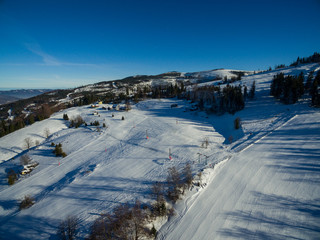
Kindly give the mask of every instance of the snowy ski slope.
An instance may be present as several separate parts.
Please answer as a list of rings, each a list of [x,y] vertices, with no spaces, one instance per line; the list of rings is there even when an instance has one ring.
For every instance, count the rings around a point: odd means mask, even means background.
[[[188,209],[181,218],[177,217],[162,228],[159,239],[301,239],[320,239],[320,229],[319,213],[320,205],[320,167],[319,163],[320,157],[320,112],[315,113],[304,113],[296,115],[284,125],[269,134],[249,148],[244,150],[227,161],[208,186]]]
[[[191,105],[185,101],[174,99],[157,99],[140,102],[129,112],[108,111],[101,108],[93,109],[88,106],[73,108],[55,114],[51,118],[15,132],[0,139],[0,158],[5,161],[0,164],[0,239],[53,239],[60,220],[69,215],[75,215],[80,218],[81,236],[85,237],[93,221],[100,213],[110,211],[115,205],[128,201],[132,203],[137,199],[146,202],[150,201],[150,186],[157,181],[165,181],[168,167],[177,166],[180,170],[187,162],[191,162],[194,175],[204,168],[203,180],[207,187],[201,188],[193,188],[176,206],[177,214],[159,230],[158,239],[277,239],[290,238],[315,239],[319,236],[320,182],[319,174],[320,144],[320,130],[319,110],[308,107],[308,99],[304,99],[293,105],[283,105],[269,96],[269,87],[272,76],[280,70],[243,77],[242,84],[249,86],[256,80],[256,100],[248,102],[244,110],[233,115],[227,114],[221,116],[207,115],[203,112],[189,112],[184,110]],[[19,157],[26,152],[23,146],[23,140],[27,137],[40,140],[40,145],[31,149],[28,153],[39,165],[30,175],[21,177],[12,187],[7,184],[6,173],[10,168],[19,169]],[[96,120],[100,122],[100,133],[96,127],[68,128],[62,116],[66,112],[70,118],[81,115],[88,124]],[[306,65],[282,70],[286,74],[298,74],[302,71],[306,74],[311,70],[318,70],[320,65],[314,64]],[[31,208],[19,211],[18,204],[24,196],[29,194],[35,198],[36,202]],[[68,157],[58,159],[52,152],[52,142],[61,144]],[[233,122],[236,117],[242,118],[242,130],[234,130]],[[208,149],[199,147],[206,136],[210,139]],[[51,135],[47,140],[43,136],[44,128],[50,129]],[[208,155],[207,163],[204,157],[198,158],[198,153]],[[171,149],[173,161],[168,159],[169,148]],[[171,108],[172,103],[177,103],[179,108]],[[229,145],[228,140],[231,135],[234,141]],[[93,111],[98,111],[99,115],[93,115]],[[106,124],[107,128],[101,127],[102,123]],[[215,164],[214,170],[209,167]]]

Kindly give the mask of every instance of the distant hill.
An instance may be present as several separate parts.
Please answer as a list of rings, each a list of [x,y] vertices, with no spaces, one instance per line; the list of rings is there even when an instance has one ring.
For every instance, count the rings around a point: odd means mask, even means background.
[[[53,91],[50,89],[15,89],[17,90],[0,91],[0,105],[16,101],[22,99],[26,99],[32,97],[37,96],[46,92]]]
[[[12,96],[2,95],[0,95],[0,105],[3,104],[4,104],[16,101],[20,99],[21,98],[17,98]]]

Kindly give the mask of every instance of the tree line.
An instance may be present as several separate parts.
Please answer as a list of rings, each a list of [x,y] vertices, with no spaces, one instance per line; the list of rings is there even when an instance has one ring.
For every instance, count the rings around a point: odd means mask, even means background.
[[[304,84],[304,76],[302,71],[298,76],[289,75],[285,76],[284,73],[279,73],[274,76],[271,83],[270,90],[270,94],[282,102],[286,104],[292,104],[297,102],[303,95],[305,92],[311,96],[311,105],[316,107],[320,106],[319,86],[320,80],[320,70],[315,77],[313,76],[314,72],[312,70],[308,75],[306,82]]]
[[[219,86],[211,86],[195,87],[190,91],[185,94],[186,99],[198,102],[198,107],[202,110],[206,110],[210,112],[218,114],[222,114],[226,112],[233,114],[238,111],[242,110],[245,106],[245,101],[248,99],[254,99],[255,95],[255,80],[251,86],[249,93],[247,87],[248,86],[240,86],[242,85],[234,86],[229,84],[228,83],[226,87],[222,88]]]
[[[302,58],[298,57],[296,61],[295,61],[289,66],[296,66],[300,64],[313,63],[319,63],[320,61],[320,54],[316,52],[314,54],[308,57],[304,57]]]

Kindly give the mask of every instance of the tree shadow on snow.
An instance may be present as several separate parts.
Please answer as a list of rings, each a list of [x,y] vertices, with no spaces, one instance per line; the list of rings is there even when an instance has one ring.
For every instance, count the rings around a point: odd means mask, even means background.
[[[227,218],[231,223],[232,228],[225,228],[218,231],[223,237],[230,238],[253,239],[302,239],[295,236],[301,236],[305,239],[306,238],[315,239],[320,237],[320,198],[310,200],[306,200],[272,194],[266,194],[254,191],[252,193],[257,200],[255,205],[259,208],[253,207],[251,211],[237,211],[225,213]],[[281,214],[276,214],[281,212]]]
[[[55,234],[57,230],[57,222],[49,218],[44,218],[36,217],[32,215],[23,215],[19,214],[13,219],[8,220],[6,223],[5,228],[0,226],[0,239],[11,239],[18,240],[33,239],[37,239],[41,235],[42,238],[46,237],[48,239],[55,239]]]

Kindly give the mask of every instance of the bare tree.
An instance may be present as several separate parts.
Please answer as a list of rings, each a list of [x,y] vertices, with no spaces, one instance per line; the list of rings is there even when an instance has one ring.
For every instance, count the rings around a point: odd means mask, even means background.
[[[151,189],[152,193],[156,200],[157,201],[153,204],[152,205],[152,211],[155,216],[162,216],[166,215],[167,211],[166,204],[164,196],[164,184],[162,183],[157,182],[153,184]]]
[[[48,138],[50,135],[50,130],[47,128],[44,129],[44,134],[45,138]]]
[[[25,195],[23,200],[21,201],[19,206],[20,210],[25,209],[31,207],[34,203],[34,198],[29,195]]]
[[[192,173],[191,165],[188,163],[187,163],[184,168],[183,171],[184,179],[184,183],[187,187],[189,189],[192,183],[193,178]]]
[[[163,197],[164,189],[164,185],[162,183],[158,182],[157,182],[153,184],[151,190],[157,202],[159,202],[159,200]]]
[[[202,172],[199,172],[198,174],[199,180],[199,184],[202,185]]]
[[[49,118],[52,112],[50,106],[47,104],[43,104],[41,108],[41,109],[40,113],[42,114],[44,118]]]
[[[128,203],[127,203],[123,205],[120,205],[114,209],[114,215],[111,223],[111,227],[113,231],[113,235],[120,239],[132,239],[132,235],[133,233],[132,228],[133,228],[131,220],[132,220],[132,212],[130,208]]]
[[[25,155],[21,156],[20,160],[20,164],[22,165],[26,165],[30,163],[31,161],[31,157],[27,154],[23,154]]]
[[[169,170],[167,180],[168,184],[168,188],[167,192],[168,198],[174,202],[175,202],[179,199],[181,191],[180,192],[181,184],[181,180],[180,175],[176,168],[174,167],[170,167]]]
[[[112,215],[108,214],[101,214],[101,216],[97,219],[94,222],[91,228],[91,232],[89,237],[88,239],[90,240],[111,239],[113,232],[112,226]]]
[[[209,144],[209,140],[208,137],[205,137],[202,142],[201,146],[202,148],[206,148],[206,150]]]
[[[31,145],[32,147],[33,142],[29,137],[27,138],[25,138],[24,141],[25,148],[30,149]]]
[[[135,204],[132,210],[132,224],[134,235],[134,239],[137,240],[141,238],[139,237],[147,236],[147,233],[145,229],[146,216],[145,215],[141,208],[141,204],[139,200],[136,200]]]
[[[77,217],[73,216],[68,216],[65,220],[61,221],[61,222],[58,227],[57,234],[58,238],[62,240],[72,240],[76,239],[78,231],[79,223],[79,221]]]

